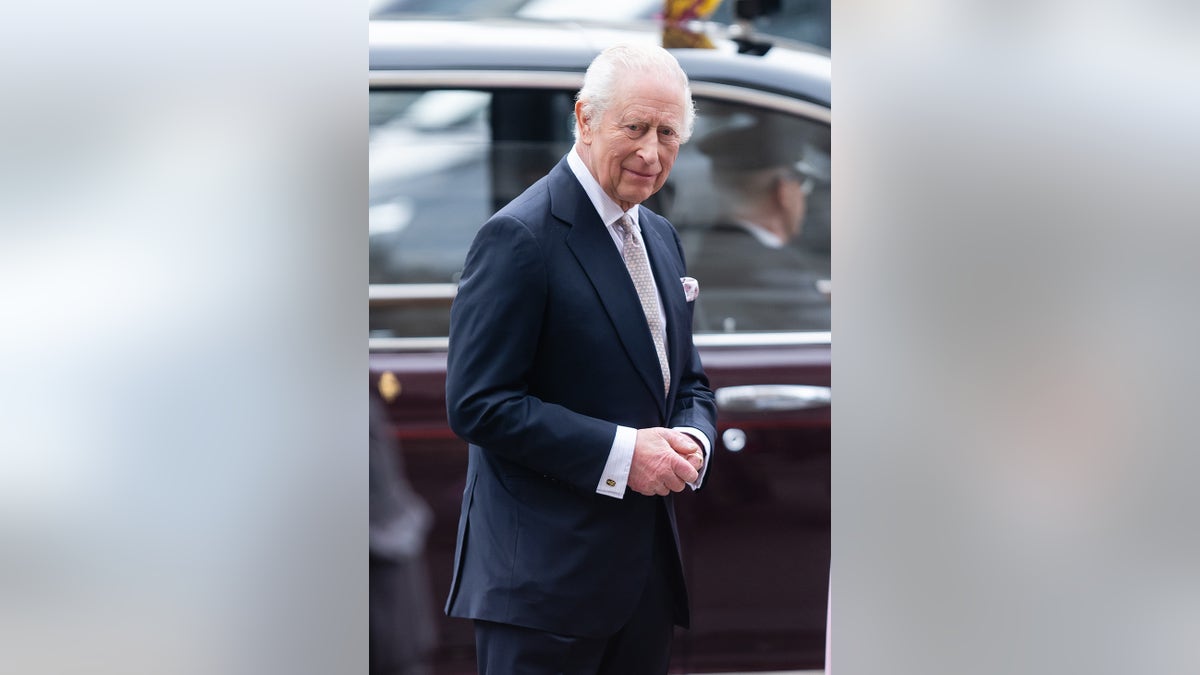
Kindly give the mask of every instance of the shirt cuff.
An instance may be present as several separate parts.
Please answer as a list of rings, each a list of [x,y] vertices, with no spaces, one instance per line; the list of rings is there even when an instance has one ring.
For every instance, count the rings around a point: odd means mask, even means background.
[[[596,490],[598,494],[622,499],[625,491],[633,457],[637,434],[637,430],[630,427],[618,426],[610,452]]]
[[[704,461],[701,468],[698,472],[698,478],[694,482],[686,484],[694,490],[698,489],[703,483],[712,456],[710,442],[706,435],[694,427],[678,426],[673,429],[679,431],[688,435],[698,442],[702,447],[704,457]]]

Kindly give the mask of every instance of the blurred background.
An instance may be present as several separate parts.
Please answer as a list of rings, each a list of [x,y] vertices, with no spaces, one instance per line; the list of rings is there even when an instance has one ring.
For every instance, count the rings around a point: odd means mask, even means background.
[[[663,0],[618,0],[611,2],[590,2],[585,0],[427,0],[369,0],[369,12],[372,19],[424,16],[438,16],[468,18],[490,18],[509,17],[550,20],[570,20],[592,22],[622,22],[636,20],[661,20],[665,13]],[[828,49],[830,45],[830,0],[755,0],[751,1],[721,0],[708,16],[710,21],[727,26],[735,25],[738,20],[738,4],[743,15],[754,15],[748,22],[758,31],[815,45]],[[700,8],[712,2],[689,3]]]

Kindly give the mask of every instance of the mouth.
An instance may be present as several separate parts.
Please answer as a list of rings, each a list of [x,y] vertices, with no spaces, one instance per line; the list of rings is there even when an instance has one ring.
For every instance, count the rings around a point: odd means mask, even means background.
[[[646,180],[652,180],[657,177],[657,173],[643,173],[631,169],[625,168],[623,170],[630,174],[634,177]]]

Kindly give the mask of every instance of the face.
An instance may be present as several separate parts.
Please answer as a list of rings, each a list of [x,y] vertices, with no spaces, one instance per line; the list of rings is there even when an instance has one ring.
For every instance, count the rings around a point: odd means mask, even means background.
[[[648,198],[664,185],[678,153],[684,114],[684,92],[680,86],[664,86],[663,82],[650,76],[641,75],[619,85],[612,105],[598,121],[582,119],[582,103],[576,104],[576,113],[580,126],[580,155],[606,194],[626,210]]]
[[[784,224],[787,239],[794,239],[799,233],[804,221],[807,202],[807,191],[805,187],[805,176],[789,173],[782,180],[780,186],[781,207],[783,212]]]

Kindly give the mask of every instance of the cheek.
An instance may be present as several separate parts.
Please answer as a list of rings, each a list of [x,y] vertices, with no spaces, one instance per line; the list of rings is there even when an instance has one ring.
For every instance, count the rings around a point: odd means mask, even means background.
[[[610,154],[614,161],[620,161],[630,154],[631,150],[631,144],[621,138],[611,139],[609,144]]]
[[[678,152],[678,148],[662,148],[659,153],[659,162],[665,173],[671,169],[677,157]]]

